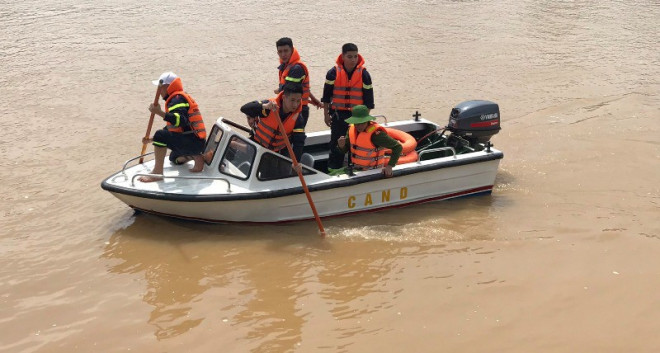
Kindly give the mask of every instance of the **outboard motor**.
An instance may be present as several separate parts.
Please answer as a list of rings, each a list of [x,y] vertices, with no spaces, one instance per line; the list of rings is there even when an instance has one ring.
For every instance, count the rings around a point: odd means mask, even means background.
[[[476,148],[479,143],[484,144],[488,142],[492,136],[498,133],[500,129],[500,117],[499,108],[496,103],[484,100],[469,100],[461,103],[455,106],[451,111],[449,118],[449,122],[447,129],[452,133],[449,138],[449,145],[466,147]]]

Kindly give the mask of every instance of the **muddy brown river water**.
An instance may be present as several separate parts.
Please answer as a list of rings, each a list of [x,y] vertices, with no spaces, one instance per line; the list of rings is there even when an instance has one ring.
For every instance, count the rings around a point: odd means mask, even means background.
[[[657,1],[309,1],[304,3],[247,1],[171,3],[125,0],[108,3],[66,0],[24,1],[0,5],[0,88],[5,114],[0,132],[1,163],[0,212],[0,352],[660,352],[660,104],[659,5]],[[375,111],[391,120],[407,119],[417,110],[427,119],[444,124],[453,105],[468,99],[489,99],[501,105],[502,131],[491,140],[504,154],[492,195],[426,204],[383,212],[325,220],[328,238],[319,239],[314,221],[278,226],[207,225],[135,213],[100,187],[101,181],[139,153],[154,89],[150,81],[169,69],[181,75],[186,89],[199,103],[208,126],[220,116],[242,120],[239,107],[248,101],[270,97],[277,81],[275,40],[289,35],[310,68],[312,91],[320,97],[325,75],[345,42],[356,42],[374,80]],[[322,111],[312,110],[307,131],[324,130]]]

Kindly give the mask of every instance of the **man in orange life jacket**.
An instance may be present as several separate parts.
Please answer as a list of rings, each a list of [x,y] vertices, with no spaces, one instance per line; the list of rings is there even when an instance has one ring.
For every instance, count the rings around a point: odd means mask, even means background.
[[[325,124],[331,128],[330,151],[328,162],[328,170],[330,174],[340,172],[343,164],[343,156],[336,147],[338,138],[347,134],[348,126],[345,120],[350,117],[352,108],[357,105],[364,105],[370,110],[374,108],[374,98],[371,78],[364,65],[364,58],[358,54],[358,47],[352,43],[342,45],[342,54],[336,59],[336,65],[327,72],[322,100],[323,104]]]
[[[163,81],[160,91],[160,95],[165,101],[165,112],[158,103],[149,105],[149,111],[161,117],[167,122],[167,126],[154,134],[153,139],[143,138],[143,143],[153,142],[155,155],[155,164],[151,174],[162,174],[165,156],[168,148],[172,150],[169,159],[173,164],[181,164],[194,159],[194,165],[190,172],[199,172],[203,170],[204,159],[202,155],[205,144],[206,132],[203,120],[197,104],[193,98],[183,91],[183,86],[180,78],[172,72],[164,72],[159,79],[152,82],[158,86],[159,80]],[[143,182],[150,182],[162,180],[162,177],[150,176],[143,176],[138,179]]]
[[[271,150],[282,154],[288,157],[288,153],[284,138],[290,139],[295,156],[299,161],[302,154],[305,138],[304,127],[304,123],[300,117],[302,109],[302,102],[303,89],[301,84],[295,83],[287,83],[283,86],[283,90],[275,98],[259,101],[254,101],[247,103],[240,108],[241,112],[247,116],[248,125],[254,129],[250,139]],[[286,136],[282,136],[277,120],[274,112],[278,112],[286,131]]]
[[[338,139],[338,148],[342,155],[349,150],[352,164],[357,170],[365,170],[383,167],[382,171],[385,177],[392,177],[392,168],[397,164],[403,148],[401,144],[396,140],[388,136],[385,129],[373,121],[375,118],[369,114],[369,109],[363,105],[358,105],[353,108],[351,117],[345,121],[350,125],[347,136],[343,136]],[[392,150],[388,164],[384,164],[386,157],[383,149],[390,149]]]
[[[280,66],[278,67],[279,75],[279,87],[273,92],[276,94],[280,93],[287,82],[298,83],[302,84],[303,91],[302,98],[302,110],[299,119],[302,119],[301,123],[303,128],[306,126],[309,115],[309,108],[308,104],[310,103],[319,108],[322,106],[321,102],[316,98],[310,90],[310,84],[309,71],[306,65],[301,59],[297,50],[293,45],[291,38],[284,37],[276,41],[277,52],[280,60]]]

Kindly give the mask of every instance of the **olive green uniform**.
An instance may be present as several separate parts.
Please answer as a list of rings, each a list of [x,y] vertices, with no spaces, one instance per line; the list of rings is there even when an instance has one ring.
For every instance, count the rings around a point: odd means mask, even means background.
[[[402,146],[397,140],[392,138],[384,131],[378,130],[372,134],[371,141],[373,145],[380,148],[384,148],[391,149],[392,151],[388,165],[394,167],[397,163],[402,151]],[[350,138],[347,132],[346,136],[344,148],[340,148],[337,146],[338,150],[344,153],[350,151]]]

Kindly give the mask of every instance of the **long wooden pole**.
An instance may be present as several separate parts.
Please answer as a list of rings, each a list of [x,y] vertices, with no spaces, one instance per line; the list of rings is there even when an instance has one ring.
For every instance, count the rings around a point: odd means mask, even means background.
[[[154,111],[153,113],[152,111],[149,121],[145,136],[145,138],[149,139],[155,115]],[[158,99],[159,101],[161,87],[163,83],[163,80],[160,80],[157,88],[156,93],[153,104],[155,105],[158,104]],[[144,155],[146,151],[147,145],[147,143],[143,143],[142,149],[140,155]],[[144,157],[141,157],[139,161],[140,164],[142,164],[144,160]]]
[[[320,218],[319,216],[304,178],[302,172],[295,168],[304,191],[307,197],[308,201],[316,220],[321,236],[321,237],[325,237],[326,234]],[[293,166],[296,167],[299,165],[294,153],[291,145],[287,136],[286,131],[279,115],[278,109],[276,106],[275,116],[279,125],[279,129],[282,135],[284,140],[290,157],[293,162]]]

